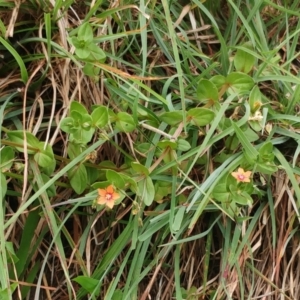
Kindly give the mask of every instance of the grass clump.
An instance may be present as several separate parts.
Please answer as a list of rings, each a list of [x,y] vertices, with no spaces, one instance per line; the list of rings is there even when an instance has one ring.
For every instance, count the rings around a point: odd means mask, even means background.
[[[194,1],[190,3],[164,1],[141,2],[70,1],[64,2],[24,1],[20,3],[1,2],[1,89],[0,100],[1,140],[0,163],[1,172],[0,247],[0,278],[2,299],[252,299],[265,297],[272,299],[299,299],[298,232],[300,198],[298,156],[299,98],[299,27],[297,22],[299,1],[279,3],[270,1]]]

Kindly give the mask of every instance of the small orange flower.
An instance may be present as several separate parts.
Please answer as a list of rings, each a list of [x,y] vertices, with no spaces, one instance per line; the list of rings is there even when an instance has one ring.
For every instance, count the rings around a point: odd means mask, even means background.
[[[120,198],[120,197],[119,193],[115,192],[115,191],[112,185],[110,185],[104,189],[98,189],[98,193],[99,195],[97,201],[97,203],[101,205],[105,205],[111,209],[112,209],[114,205],[116,200]]]
[[[237,172],[232,172],[231,175],[239,182],[244,182],[249,183],[250,181],[250,177],[252,172],[250,171],[244,171],[244,169],[239,167]]]

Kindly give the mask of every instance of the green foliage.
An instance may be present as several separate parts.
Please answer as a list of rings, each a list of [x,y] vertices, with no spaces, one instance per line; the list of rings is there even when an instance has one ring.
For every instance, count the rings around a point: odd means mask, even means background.
[[[154,298],[169,299],[261,298],[261,286],[265,286],[270,294],[280,293],[283,298],[297,297],[293,250],[297,254],[300,198],[299,179],[299,67],[297,63],[300,32],[297,24],[299,1],[286,1],[285,6],[268,1],[263,4],[253,1],[195,1],[187,6],[172,1],[115,3],[67,0],[57,1],[53,7],[42,1],[24,1],[17,7],[8,3],[0,4],[10,13],[18,7],[18,22],[12,22],[4,10],[0,26],[1,74],[2,82],[0,100],[1,144],[0,151],[0,195],[2,202],[0,209],[0,299],[33,299],[52,298],[121,300]],[[262,258],[277,258],[276,274],[269,272],[268,261],[261,264]],[[27,84],[18,91],[10,92],[21,83]],[[279,247],[280,257],[273,251]]]
[[[85,65],[83,69],[84,73],[89,76],[93,77],[98,76],[100,71],[99,67],[96,66],[92,63],[97,62],[104,62],[106,58],[106,54],[97,44],[94,40],[94,36],[93,29],[90,23],[86,22],[81,25],[76,31],[77,34],[73,36],[71,32],[72,37],[68,39],[71,44],[75,47],[75,53],[79,59],[85,62]]]
[[[197,97],[200,102],[210,102],[214,103],[214,102],[219,100],[218,90],[215,84],[211,81],[205,79],[201,79],[198,84],[197,89]]]
[[[136,127],[135,121],[134,120],[132,116],[125,112],[119,112],[116,116],[116,128],[123,132],[127,132],[128,133],[133,131]]]
[[[244,43],[246,44],[240,45],[244,48],[239,48],[236,53],[234,57],[234,64],[235,68],[238,72],[249,73],[250,73],[252,69],[254,66],[256,59],[252,54],[246,51],[247,50],[252,50],[253,52],[253,49],[249,43]]]
[[[95,279],[85,276],[79,276],[73,279],[73,280],[78,283],[79,283],[81,287],[85,289],[87,292],[92,293],[93,293],[95,289],[99,289],[99,281]],[[98,293],[95,293],[96,297],[99,293],[99,291],[98,290]]]

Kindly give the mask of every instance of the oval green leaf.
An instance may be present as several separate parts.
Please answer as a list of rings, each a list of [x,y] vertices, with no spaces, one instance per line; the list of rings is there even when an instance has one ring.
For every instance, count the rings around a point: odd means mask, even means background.
[[[239,49],[237,51],[234,58],[234,65],[237,71],[245,73],[249,73],[252,69],[255,63],[256,59],[253,55],[246,51],[245,51],[246,49],[253,50],[253,49],[249,43],[244,43],[246,44],[242,45],[245,49],[245,50]]]
[[[146,206],[150,206],[154,200],[155,190],[152,180],[150,177],[146,177],[146,178],[138,182],[138,192],[142,200],[145,204]]]
[[[159,141],[157,145],[159,148],[164,149],[169,148],[173,150],[176,150],[177,148],[177,143],[175,142],[173,142],[169,140],[161,140],[163,141]]]
[[[136,125],[132,116],[125,112],[119,112],[117,115],[116,126],[120,131],[128,133],[133,131],[136,127]]]
[[[212,101],[213,102],[218,101],[218,90],[215,84],[212,82],[206,79],[201,79],[198,84],[197,89],[197,97],[200,102],[208,102]]]
[[[148,176],[149,175],[149,171],[148,168],[147,168],[144,166],[136,162],[132,162],[131,165],[132,168],[136,173],[146,175],[144,176]]]
[[[93,35],[93,31],[91,26],[90,23],[87,22],[83,24],[79,27],[78,34],[78,38],[81,40],[86,41],[84,42],[88,43],[92,42],[94,37]]]
[[[190,143],[183,139],[179,138],[177,141],[177,150],[182,151],[186,151],[190,150],[191,147]]]
[[[11,167],[13,163],[14,157],[14,151],[12,147],[7,146],[3,148],[0,153],[0,171],[4,172],[8,171]]]
[[[99,284],[99,280],[97,280],[93,278],[86,276],[79,276],[75,278],[74,277],[73,281],[77,282],[79,285],[89,293],[93,293],[95,289],[96,289]],[[97,295],[98,295],[98,293],[94,294]],[[99,287],[100,289],[100,286]]]
[[[107,180],[117,188],[122,189],[125,187],[125,182],[121,175],[120,175],[116,172],[112,170],[107,170],[106,172],[106,176]]]
[[[70,117],[65,117],[67,118],[62,119],[60,123],[60,128],[65,132],[70,134],[77,130],[77,127],[74,131],[75,124],[74,119]]]
[[[190,109],[187,113],[187,120],[190,124],[198,126],[198,127],[207,125],[208,124],[214,119],[215,115],[216,114],[212,111],[208,109],[204,108],[192,108],[194,109]]]
[[[45,150],[44,148],[44,142],[40,142],[39,145],[39,150],[35,153],[34,158],[38,165],[44,168],[46,168],[52,165],[53,164],[54,156],[53,151],[50,145],[47,145]]]
[[[75,166],[71,169],[68,172],[68,177],[70,181],[71,186],[77,194],[80,194],[86,189],[88,181],[87,177],[87,173],[84,165],[82,164],[78,164],[80,165]]]
[[[108,123],[108,112],[107,107],[103,106],[98,106],[100,107],[95,108],[92,113],[91,115],[93,122],[94,126],[101,129],[101,128],[105,127]]]
[[[164,122],[169,125],[173,126],[177,125],[183,121],[183,111],[181,110],[176,111],[166,112],[159,116],[160,120]]]
[[[81,103],[74,101],[72,101],[70,107],[70,114],[75,111],[83,115],[84,114],[88,114],[88,112],[86,108]]]
[[[39,145],[39,141],[34,135],[29,132],[25,132],[26,136],[26,143],[28,147],[27,149],[27,153],[30,154],[34,154],[37,150]],[[16,130],[18,131],[12,131],[7,133],[8,136],[10,140],[11,141],[19,145],[24,145],[24,131],[20,130]],[[17,150],[21,152],[24,152],[24,147],[16,147]]]
[[[254,81],[253,78],[243,73],[239,72],[233,72],[228,75],[226,79],[226,83],[229,87],[228,88],[228,92],[231,93],[242,94],[246,93],[246,94],[250,92],[254,85]]]
[[[249,103],[251,111],[252,115],[253,114],[261,108],[262,104],[262,95],[260,91],[260,90],[256,84],[251,91],[249,97]]]

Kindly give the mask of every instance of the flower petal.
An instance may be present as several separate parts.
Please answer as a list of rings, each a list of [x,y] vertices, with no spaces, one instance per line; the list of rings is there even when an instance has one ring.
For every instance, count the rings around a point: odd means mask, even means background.
[[[236,179],[238,179],[239,173],[237,172],[232,172],[231,175]]]
[[[245,173],[244,171],[244,176],[248,178],[250,178],[252,172],[250,171],[246,171]]]
[[[112,195],[112,200],[114,200],[114,201],[120,198],[120,195],[118,193],[114,192]]]
[[[102,205],[106,204],[107,201],[106,198],[101,196],[102,197],[98,197],[97,202],[98,204]]]
[[[106,193],[107,193],[105,189],[98,189],[98,192],[99,196],[104,197],[105,197]]]
[[[113,194],[114,193],[114,189],[112,185],[109,185],[106,189],[106,193]]]
[[[114,205],[114,201],[111,200],[106,202],[106,206],[110,208],[111,209],[112,209]]]
[[[244,172],[245,172],[243,168],[238,168],[238,173],[240,174],[244,174]]]

